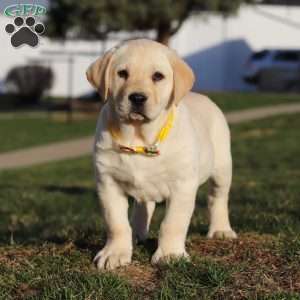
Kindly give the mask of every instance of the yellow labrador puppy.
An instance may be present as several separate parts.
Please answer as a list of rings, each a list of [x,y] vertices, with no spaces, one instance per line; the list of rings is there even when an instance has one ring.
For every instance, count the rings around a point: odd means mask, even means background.
[[[205,96],[189,92],[194,82],[194,75],[189,66],[176,55],[174,51],[154,41],[140,39],[127,42],[111,50],[92,64],[87,71],[87,79],[100,93],[105,102],[98,121],[94,149],[94,161],[96,173],[97,190],[100,200],[108,232],[106,245],[96,256],[94,260],[98,268],[112,269],[131,262],[133,239],[145,240],[156,202],[166,200],[166,213],[159,232],[158,247],[152,258],[153,263],[173,257],[187,256],[185,248],[185,239],[195,204],[196,193],[199,186],[210,178],[212,183],[208,204],[210,219],[208,238],[235,238],[236,234],[231,227],[228,214],[228,196],[232,175],[232,164],[230,146],[230,133],[225,119],[218,107]],[[135,205],[130,226],[128,218],[128,196],[135,197]]]

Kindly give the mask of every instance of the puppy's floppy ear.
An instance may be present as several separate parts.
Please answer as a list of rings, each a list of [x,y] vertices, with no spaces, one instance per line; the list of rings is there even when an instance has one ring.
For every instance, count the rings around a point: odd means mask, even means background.
[[[110,69],[113,53],[114,55],[115,49],[114,47],[113,49],[105,53],[103,57],[97,59],[95,62],[91,64],[86,72],[86,76],[88,80],[95,89],[97,89],[103,100],[106,101],[108,96],[109,89],[110,75]]]
[[[173,70],[173,100],[176,106],[179,103],[183,97],[190,91],[194,83],[195,79],[194,73],[193,72],[191,68],[179,57],[174,50],[170,50],[169,55],[170,62],[172,66]]]

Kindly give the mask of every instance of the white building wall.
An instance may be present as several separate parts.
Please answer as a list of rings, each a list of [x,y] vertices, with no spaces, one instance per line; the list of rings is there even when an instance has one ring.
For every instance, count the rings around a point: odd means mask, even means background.
[[[242,74],[245,63],[251,52],[266,48],[296,48],[300,49],[300,7],[266,6],[261,5],[259,6],[243,6],[240,10],[238,14],[225,20],[221,17],[212,15],[206,18],[200,18],[195,16],[189,19],[171,42],[171,46],[175,48],[187,61],[192,67],[197,75],[197,80],[193,88],[203,90],[248,90],[253,88],[242,81]]]
[[[243,6],[237,15],[225,20],[219,16],[211,14],[204,16],[192,16],[185,22],[180,30],[172,39],[170,44],[194,69],[197,79],[194,89],[199,90],[248,90],[252,88],[244,83],[241,76],[245,62],[252,51],[264,48],[300,48],[300,7],[268,6]],[[11,46],[8,35],[4,29],[5,25],[12,21],[9,17],[0,16],[0,23],[0,49],[0,79],[5,78],[6,74],[13,66],[26,64],[33,59],[37,60],[46,65],[50,65],[55,74],[54,86],[51,91],[51,95],[68,96],[68,69],[67,56],[51,56],[41,54],[47,50],[60,50],[68,52],[92,52],[96,55],[85,56],[75,55],[73,69],[73,96],[90,91],[90,87],[85,78],[85,71],[88,66],[103,50],[111,47],[118,43],[118,38],[109,41],[104,45],[100,42],[69,41],[64,43],[60,42],[52,42],[45,38],[41,38],[39,46],[35,48],[24,46],[16,49]],[[153,32],[148,34],[153,37]]]

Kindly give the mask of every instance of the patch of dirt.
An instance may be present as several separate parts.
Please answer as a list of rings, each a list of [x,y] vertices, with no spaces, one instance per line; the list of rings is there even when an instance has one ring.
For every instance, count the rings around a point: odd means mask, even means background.
[[[245,296],[245,293],[253,291],[254,292],[271,293],[284,291],[295,292],[300,292],[300,267],[298,263],[293,264],[289,263],[284,257],[279,254],[274,245],[274,237],[266,235],[241,235],[239,239],[231,241],[227,240],[209,240],[196,238],[192,238],[190,244],[191,253],[204,258],[208,258],[219,261],[223,264],[227,265],[233,268],[232,281],[226,292],[227,294],[231,289],[234,296],[238,290],[241,296]]]
[[[276,238],[269,235],[243,234],[236,240],[211,240],[195,235],[190,237],[187,244],[188,252],[194,256],[197,264],[201,262],[202,258],[218,262],[228,268],[231,274],[229,279],[225,287],[218,291],[218,296],[225,299],[239,299],[255,297],[260,294],[265,295],[271,294],[277,292],[300,292],[300,261],[288,261],[286,257],[279,251]],[[91,249],[81,249],[75,244],[71,242],[60,245],[45,245],[32,247],[28,246],[19,246],[3,247],[0,259],[0,264],[15,268],[21,267],[30,262],[31,258],[35,256],[47,256],[72,255],[72,252],[77,251],[83,252],[84,262],[79,262],[72,267],[84,272],[95,272],[91,261],[89,266],[88,257],[92,251]],[[142,290],[145,297],[150,299],[153,292],[160,284],[159,270],[148,263],[140,263],[134,260],[132,264],[123,268],[111,272],[126,279],[135,289]],[[25,286],[20,288],[26,294],[34,296],[37,291],[30,289]]]
[[[39,295],[39,290],[35,289],[34,289],[27,284],[23,283],[21,284],[20,284],[16,290],[15,299],[23,299],[27,298],[36,297]]]
[[[154,268],[150,265],[140,264],[137,262],[133,262],[132,264],[125,267],[112,272],[114,273],[125,278],[131,285],[139,289],[142,289],[144,294],[151,294],[151,293],[158,285],[158,281],[157,272],[155,268]]]
[[[25,260],[23,259],[31,257],[34,255],[38,252],[36,248],[18,247],[9,247],[7,248],[1,249],[0,264],[2,264],[11,267],[17,267]]]
[[[1,249],[0,263],[7,266],[17,268],[26,261],[30,260],[32,258],[38,256],[61,255],[67,255],[76,248],[72,242],[61,245],[57,245],[35,246],[13,246],[5,247]]]

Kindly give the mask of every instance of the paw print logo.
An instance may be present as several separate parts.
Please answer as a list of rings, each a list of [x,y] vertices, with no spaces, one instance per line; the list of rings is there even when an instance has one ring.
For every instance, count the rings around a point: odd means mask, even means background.
[[[45,30],[44,24],[40,23],[36,23],[35,19],[31,16],[26,18],[25,23],[23,17],[16,17],[14,20],[14,24],[10,23],[6,25],[5,30],[7,33],[11,35],[11,43],[13,47],[18,47],[24,44],[26,44],[29,46],[34,47],[38,44],[39,40],[39,36],[43,34]]]

